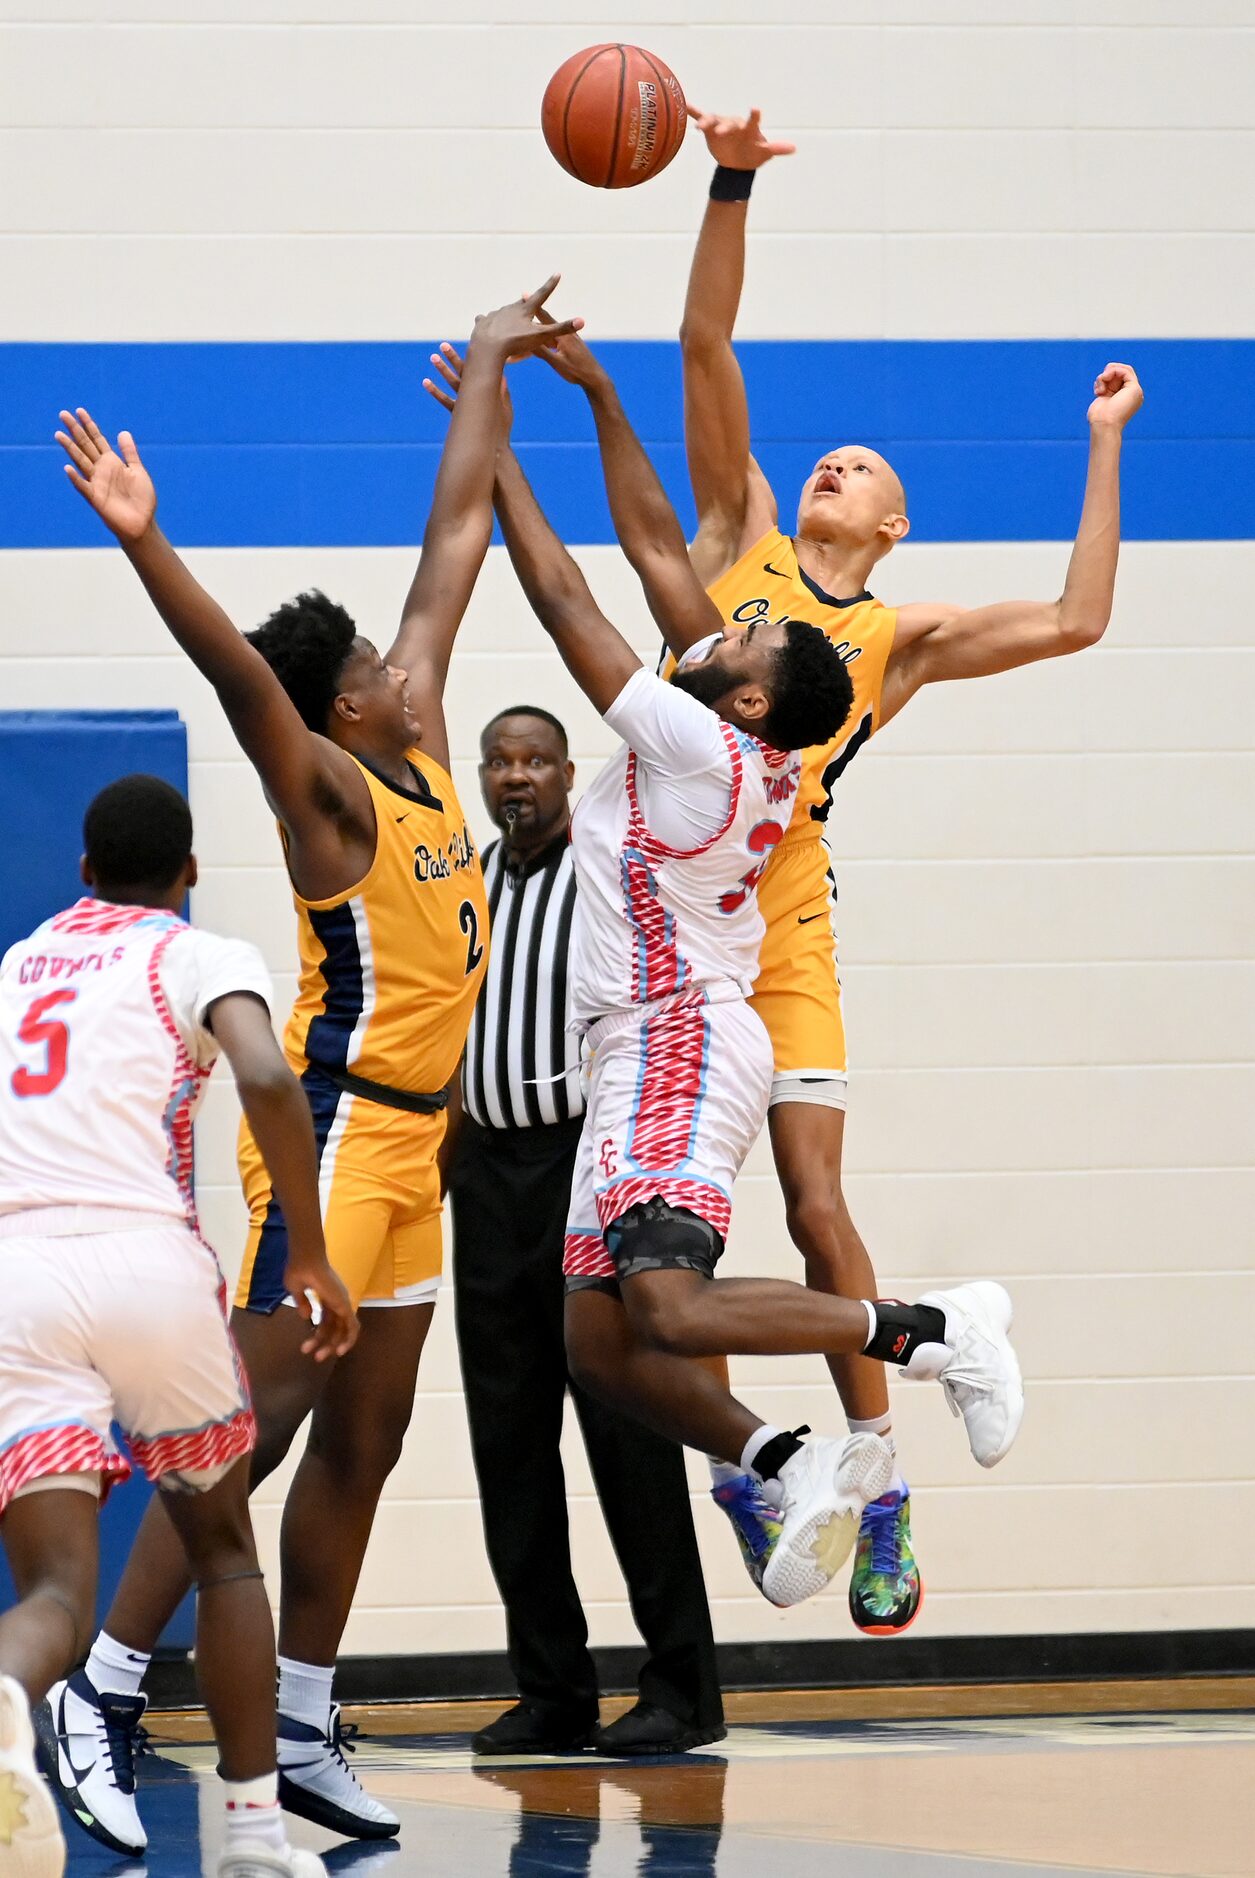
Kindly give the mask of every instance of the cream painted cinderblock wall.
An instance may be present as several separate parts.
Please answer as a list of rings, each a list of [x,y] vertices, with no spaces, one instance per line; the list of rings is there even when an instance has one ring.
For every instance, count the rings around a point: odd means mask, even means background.
[[[848,1135],[851,1200],[886,1289],[907,1295],[934,1280],[996,1274],[1011,1283],[1031,1400],[1022,1441],[996,1475],[980,1477],[935,1391],[898,1387],[894,1398],[930,1593],[921,1623],[936,1633],[1197,1625],[1200,1581],[1216,1588],[1216,1622],[1255,1622],[1247,1561],[1255,1520],[1250,1430],[1255,1403],[1245,1328],[1255,1303],[1250,1115],[1255,1111],[1255,857],[1249,849],[1255,761],[1243,744],[1255,697],[1255,639],[1242,604],[1255,579],[1255,545],[1135,544],[1125,549],[1117,616],[1102,648],[1069,661],[920,698],[846,774],[834,829],[853,1067]],[[292,920],[269,817],[204,685],[173,657],[120,555],[19,553],[0,560],[6,615],[41,653],[4,659],[6,703],[178,703],[188,720],[203,877],[196,918],[261,943],[285,998],[291,994]],[[446,1298],[427,1349],[410,1440],[380,1516],[347,1646],[358,1651],[488,1648],[502,1641],[501,1619],[483,1552]],[[460,643],[451,708],[460,785],[480,837],[487,833],[470,759],[477,725],[506,701],[538,697],[567,716],[582,783],[606,751],[606,735],[555,663],[495,549]],[[198,552],[192,565],[246,622],[301,581],[320,580],[384,640],[409,572],[404,552]],[[1061,546],[906,549],[885,572],[888,595],[1052,591],[1067,557]],[[719,1635],[728,1639],[847,1634],[839,1597],[782,1617],[751,1595],[721,1519],[698,1506]],[[577,1439],[567,1444],[577,1567],[597,1641],[629,1641],[631,1624]],[[208,1096],[199,1145],[205,1222],[228,1267],[238,1260],[243,1218],[233,1167],[235,1095],[222,1077]],[[741,1180],[730,1267],[786,1276],[797,1270],[764,1142]],[[770,1420],[838,1426],[822,1364],[796,1360],[739,1364],[737,1384]],[[582,554],[604,604],[639,631],[640,605],[613,550]],[[258,1524],[273,1550],[283,1482],[264,1488]],[[450,1548],[459,1561],[457,1604],[448,1601]],[[431,1453],[445,1457],[433,1498]]]
[[[708,166],[692,147],[651,187],[612,198],[578,188],[550,162],[533,127],[541,86],[560,58],[598,37],[635,36],[669,59],[695,101],[725,109],[757,102],[800,154],[755,196],[745,337],[1233,336],[1249,332],[1255,265],[1249,192],[1236,185],[1255,163],[1255,39],[1244,0],[1147,0],[849,0],[783,0],[766,26],[760,0],[690,0],[681,8],[539,0],[527,7],[384,0],[0,0],[0,340],[368,339],[465,330],[472,312],[558,265],[594,333],[672,337]],[[833,823],[853,1068],[848,1136],[849,1194],[887,1290],[988,1273],[1012,1283],[1030,1396],[1022,1442],[995,1476],[980,1477],[936,1396],[899,1387],[895,1400],[929,1594],[920,1628],[938,1633],[1255,1624],[1253,1411],[1255,1008],[1254,545],[1160,542],[1125,548],[1114,626],[1098,651],[1021,674],[920,697],[843,779]],[[188,722],[202,875],[197,919],[261,942],[285,996],[291,993],[292,921],[269,818],[205,686],[172,652],[119,555],[101,551],[0,555],[0,682],[4,705],[178,705]],[[424,1361],[411,1438],[381,1513],[346,1646],[352,1651],[491,1649],[504,1633],[481,1541],[446,1299]],[[459,785],[482,834],[472,760],[479,723],[521,696],[566,716],[583,782],[606,752],[605,732],[555,664],[494,549],[468,620],[449,689]],[[385,644],[411,569],[406,550],[199,551],[192,564],[244,625],[302,584],[323,584]],[[966,601],[1058,591],[1067,554],[1057,543],[902,548],[884,570],[884,597]],[[726,1639],[849,1634],[838,1595],[784,1617],[752,1596],[721,1520],[697,1508],[719,1634]],[[576,1444],[568,1452],[576,1562],[596,1641],[628,1641],[632,1626]],[[203,1214],[228,1267],[238,1258],[243,1217],[233,1170],[234,1095],[220,1079],[199,1132]],[[769,1157],[760,1143],[739,1189],[732,1267],[794,1273]],[[737,1381],[772,1420],[836,1426],[836,1403],[817,1362],[742,1363]],[[633,583],[609,548],[581,553],[606,606],[648,644]],[[272,1561],[283,1480],[264,1490],[258,1520]],[[69,501],[49,453],[49,501]],[[1191,475],[1187,438],[1167,473]]]

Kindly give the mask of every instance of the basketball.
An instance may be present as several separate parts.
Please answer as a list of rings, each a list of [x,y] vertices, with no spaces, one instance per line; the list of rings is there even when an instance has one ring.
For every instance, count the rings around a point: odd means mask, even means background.
[[[549,81],[542,103],[542,130],[550,152],[569,173],[590,186],[608,189],[632,188],[659,174],[673,160],[683,140],[687,122],[686,102],[678,80],[663,62],[641,48],[616,42],[589,47],[568,58]]]

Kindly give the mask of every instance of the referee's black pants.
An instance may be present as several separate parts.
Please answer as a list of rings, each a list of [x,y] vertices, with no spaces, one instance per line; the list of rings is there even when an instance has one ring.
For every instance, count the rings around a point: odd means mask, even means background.
[[[455,1241],[455,1309],[466,1402],[488,1554],[507,1615],[509,1659],[521,1696],[571,1719],[596,1718],[598,1692],[586,1621],[571,1571],[565,1479],[559,1450],[565,1393],[570,1386],[604,1517],[625,1580],[632,1614],[649,1653],[639,1676],[640,1697],[697,1726],[713,1726],[723,1719],[712,1632],[681,1448],[609,1409],[569,1383],[563,1335],[563,1242],[579,1122],[510,1130],[484,1129],[464,1115],[449,1182]]]

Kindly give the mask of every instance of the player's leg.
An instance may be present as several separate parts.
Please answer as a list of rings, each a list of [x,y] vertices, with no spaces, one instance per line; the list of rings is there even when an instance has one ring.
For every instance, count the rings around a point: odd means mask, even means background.
[[[225,1801],[225,1834],[218,1866],[219,1878],[254,1878],[259,1869],[301,1878],[322,1878],[323,1864],[312,1854],[290,1848],[279,1802],[275,1744],[274,1629],[248,1512],[249,1472],[247,1457],[228,1464],[167,1474],[158,1485],[192,1568],[197,1588],[196,1671],[199,1688],[214,1732]],[[178,1480],[173,1491],[164,1481]]]
[[[877,1296],[877,1286],[871,1260],[848,1210],[841,1183],[845,1110],[813,1099],[825,1086],[814,1085],[802,1092],[811,1100],[773,1101],[769,1122],[774,1157],[785,1202],[790,1234],[805,1259],[806,1284],[814,1291],[852,1298]],[[869,1506],[863,1520],[849,1587],[849,1605],[854,1624],[871,1635],[899,1635],[915,1620],[922,1597],[922,1583],[912,1544],[909,1489],[898,1467],[885,1369],[863,1357],[831,1352],[825,1355],[852,1432],[866,1430],[883,1436],[895,1453],[894,1475],[885,1494]]]
[[[87,1671],[99,1673],[98,1687],[122,1694],[138,1692],[144,1671],[162,1633],[192,1584],[185,1549],[169,1518],[166,1501],[155,1495],[145,1512]],[[330,1371],[301,1355],[301,1345],[309,1333],[304,1320],[291,1308],[263,1314],[237,1308],[232,1314],[232,1329],[248,1381],[259,1441],[250,1461],[250,1488],[254,1488],[281,1464]],[[127,1679],[127,1687],[116,1687],[120,1677]]]
[[[804,843],[781,852],[767,873],[760,905],[767,923],[753,1005],[772,1039],[774,1068],[769,1124],[790,1235],[803,1256],[807,1285],[816,1290],[855,1298],[876,1296],[878,1288],[867,1249],[850,1215],[843,1190],[842,1157],[847,1082],[847,1053],[834,931],[836,892],[820,843]],[[874,1634],[893,1634],[910,1626],[923,1591],[911,1543],[909,1490],[896,1466],[888,1491],[865,1514],[850,1581],[849,1604],[855,1625]],[[885,1376],[862,1358],[833,1353],[826,1357],[852,1432],[875,1432],[895,1448]]]
[[[71,1763],[77,1771],[74,1814],[91,1834],[114,1849],[138,1850],[146,1841],[136,1807],[133,1771],[134,1742],[146,1704],[141,1685],[158,1640],[194,1581],[184,1545],[169,1515],[169,1496],[155,1493],[146,1509],[108,1613],[83,1668],[55,1686],[50,1696],[55,1732],[64,1745],[69,1761],[49,1750],[50,1772],[60,1779]],[[263,1314],[237,1308],[231,1320],[250,1392],[259,1440],[249,1462],[250,1489],[278,1467],[327,1378],[328,1368],[301,1354],[300,1344],[309,1333],[303,1319],[290,1307]]]
[[[22,1488],[0,1516],[0,1537],[19,1601],[0,1616],[0,1790],[6,1794],[0,1809],[0,1871],[8,1878],[61,1878],[67,1850],[52,1797],[38,1770],[31,1704],[40,1701],[55,1679],[63,1675],[86,1647],[93,1615],[97,1567],[99,1474],[83,1472],[34,1479]]]
[[[285,1504],[280,1536],[279,1727],[280,1790],[285,1808],[342,1835],[360,1838],[391,1838],[399,1828],[399,1819],[364,1791],[342,1752],[339,1707],[333,1700],[334,1666],[360,1574],[382,1488],[396,1463],[411,1414],[419,1360],[434,1308],[427,1303],[388,1309],[361,1308],[359,1340],[337,1365],[315,1408],[306,1445]]]
[[[891,1300],[859,1301],[819,1296],[783,1280],[709,1278],[696,1261],[694,1222],[649,1217],[649,1209],[638,1208],[616,1226],[615,1261],[627,1312],[638,1337],[651,1347],[676,1356],[706,1357],[720,1351],[736,1354],[860,1353],[897,1366],[912,1380],[939,1380],[952,1407],[964,1418],[974,1459],[987,1468],[1002,1460],[1018,1433],[1023,1403],[1019,1368],[1007,1336],[1011,1320],[1011,1302],[1002,1286],[985,1281],[924,1294],[914,1305]]]
[[[109,1386],[92,1362],[91,1327],[96,1307],[93,1236],[79,1232],[60,1238],[22,1231],[22,1217],[14,1214],[0,1225],[0,1457],[0,1532],[20,1601],[0,1618],[0,1761],[24,1795],[21,1811],[27,1816],[10,1849],[20,1868],[30,1849],[32,1878],[60,1844],[59,1830],[46,1810],[47,1790],[34,1772],[28,1696],[46,1716],[42,1699],[56,1678],[64,1676],[88,1642],[95,1594],[98,1504],[102,1483],[125,1478],[131,1471],[112,1441],[113,1399]]]
[[[668,1439],[718,1456],[778,1490],[781,1506],[780,1532],[764,1568],[760,1587],[769,1601],[788,1607],[821,1591],[841,1567],[853,1543],[862,1506],[889,1470],[888,1452],[875,1437],[851,1437],[844,1445],[821,1438],[806,1442],[767,1426],[725,1388],[717,1364],[711,1365],[649,1346],[637,1333],[612,1278],[587,1276],[569,1280],[566,1314],[568,1362],[578,1386]]]
[[[98,1554],[99,1477],[94,1471],[38,1478],[19,1491],[0,1518],[0,1536],[19,1601],[0,1615],[0,1673],[20,1681],[32,1702],[38,1702],[88,1646],[94,1605]]]
[[[226,1837],[220,1872],[233,1873],[255,1856],[278,1872],[318,1874],[320,1865],[288,1849],[277,1804],[271,1672],[273,1634],[247,1511],[249,1467],[256,1431],[239,1355],[224,1318],[224,1295],[216,1260],[185,1227],[171,1224],[111,1235],[84,1250],[95,1258],[96,1272],[84,1285],[91,1299],[90,1360],[108,1389],[135,1459],[154,1482],[183,1545],[198,1588],[198,1672],[219,1739],[220,1760],[226,1781]],[[101,1758],[113,1765],[115,1744],[109,1698],[101,1698],[105,1734]],[[77,1736],[60,1717],[57,1729],[73,1775]]]
[[[287,1304],[283,1280],[288,1258],[287,1228],[264,1162],[245,1122],[239,1138],[239,1167],[250,1222],[236,1291],[232,1327],[244,1366],[257,1427],[257,1444],[250,1463],[253,1487],[280,1464],[329,1374],[328,1364],[317,1365],[299,1349],[307,1334],[302,1318]],[[159,1495],[147,1508],[104,1623],[85,1668],[84,1699],[91,1701],[91,1691],[129,1701],[138,1696],[151,1654],[192,1583],[185,1554]],[[375,1247],[360,1253],[351,1235],[334,1236],[329,1223],[326,1240],[333,1265],[357,1299],[373,1263]]]
[[[313,1412],[306,1446],[286,1501],[280,1538],[282,1576],[279,1635],[279,1728],[280,1790],[285,1808],[348,1837],[379,1838],[395,1835],[400,1821],[362,1789],[342,1750],[339,1709],[333,1700],[334,1667],[384,1484],[399,1458],[412,1410],[419,1358],[428,1332],[442,1265],[439,1176],[435,1159],[444,1131],[444,1116],[416,1115],[357,1100],[339,1138],[323,1212],[330,1257],[340,1267],[331,1245],[352,1245],[354,1260],[369,1258],[368,1275],[358,1287],[361,1333],[353,1350],[338,1362]]]

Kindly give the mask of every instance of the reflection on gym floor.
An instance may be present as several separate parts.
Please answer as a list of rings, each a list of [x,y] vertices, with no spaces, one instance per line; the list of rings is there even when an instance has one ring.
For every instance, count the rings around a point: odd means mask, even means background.
[[[660,1762],[608,1762],[592,1758],[475,1762],[469,1754],[469,1733],[425,1734],[414,1710],[373,1710],[357,1743],[356,1769],[367,1785],[401,1812],[402,1837],[384,1845],[335,1844],[296,1821],[293,1838],[323,1852],[332,1871],[374,1878],[719,1878],[1060,1878],[1250,1878],[1255,1871],[1255,1715],[1241,1711],[858,1722],[784,1720],[734,1727],[720,1749]],[[156,1717],[152,1753],[140,1762],[141,1801],[152,1844],[144,1867],[112,1860],[69,1825],[72,1871],[112,1878],[199,1878],[217,1820],[212,1752],[197,1721],[164,1724]]]

